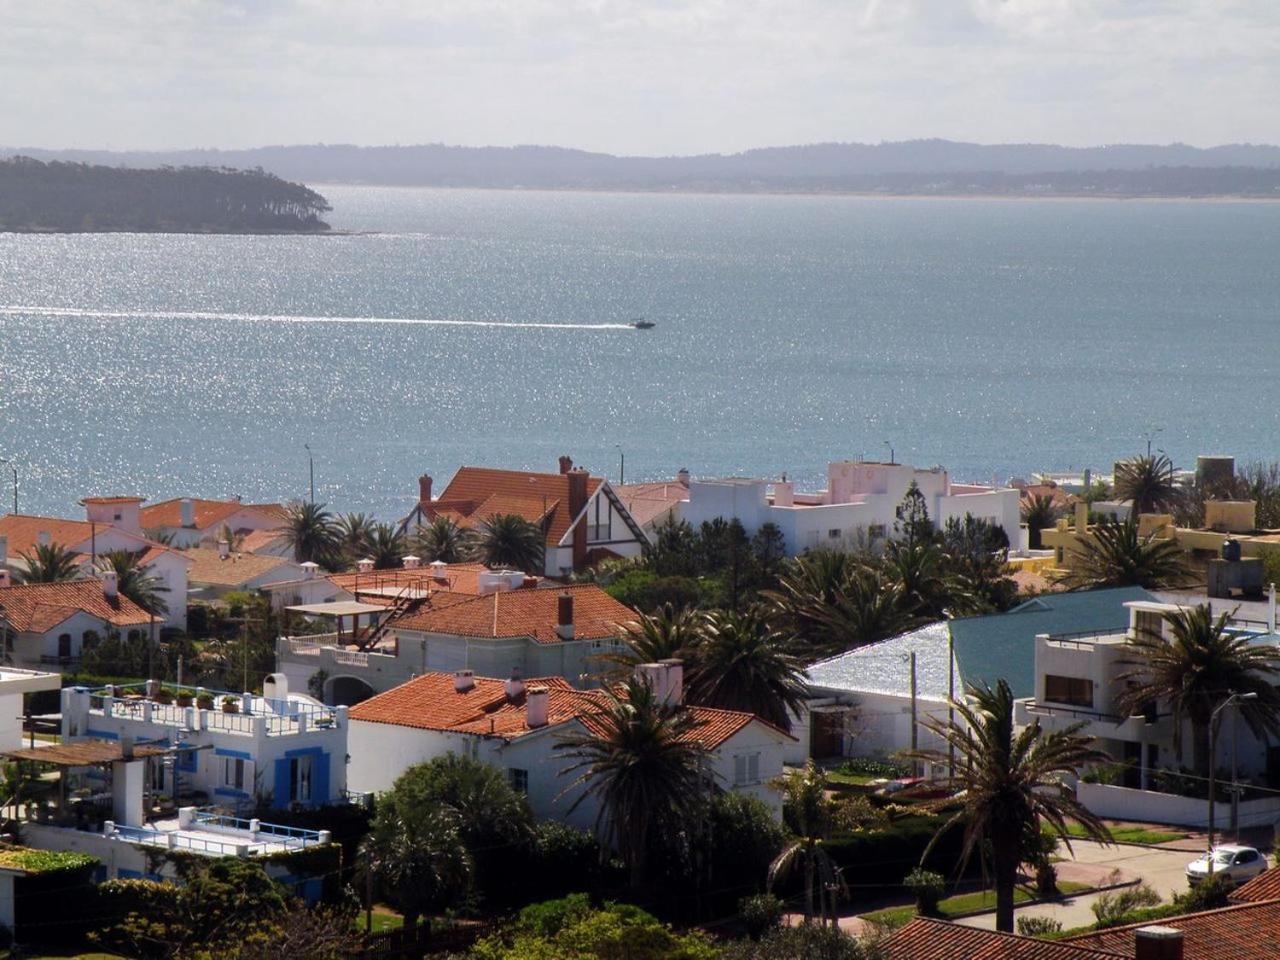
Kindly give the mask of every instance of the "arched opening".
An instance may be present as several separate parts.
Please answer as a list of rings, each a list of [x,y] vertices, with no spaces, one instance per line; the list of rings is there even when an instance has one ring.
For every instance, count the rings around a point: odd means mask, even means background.
[[[351,706],[368,699],[373,696],[375,692],[371,686],[361,678],[350,676],[339,676],[330,678],[325,682],[323,699],[326,704],[334,706],[342,705]]]

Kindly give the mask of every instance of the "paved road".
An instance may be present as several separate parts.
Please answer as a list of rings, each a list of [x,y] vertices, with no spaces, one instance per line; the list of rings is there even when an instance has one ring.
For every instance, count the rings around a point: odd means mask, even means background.
[[[1088,841],[1073,841],[1076,861],[1083,863],[1095,864],[1117,869],[1128,875],[1143,878],[1166,902],[1175,894],[1187,890],[1184,868],[1197,855],[1192,852],[1120,845],[1108,846]],[[1096,920],[1090,907],[1100,894],[1086,894],[1054,904],[1039,904],[1017,909],[1014,917],[1028,916],[1049,917],[1060,921],[1065,929],[1091,924]],[[990,929],[995,927],[994,912],[957,921],[967,925]]]

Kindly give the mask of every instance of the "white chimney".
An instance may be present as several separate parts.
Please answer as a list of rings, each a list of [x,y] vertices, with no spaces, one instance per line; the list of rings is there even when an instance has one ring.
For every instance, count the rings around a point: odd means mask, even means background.
[[[218,542],[218,551],[220,559],[225,560],[230,556],[230,542],[224,539],[220,539]]]
[[[642,663],[636,665],[634,672],[636,679],[647,684],[652,691],[656,699],[662,702],[666,702],[666,693],[665,686],[667,678],[667,670],[664,664],[658,663]]]
[[[790,481],[781,480],[774,483],[774,506],[779,507],[789,507],[794,506],[794,484]]]
[[[193,500],[189,498],[183,498],[180,502],[180,522],[182,527],[187,528],[195,528],[195,505]]]
[[[683,695],[683,661],[677,658],[672,658],[659,661],[664,669],[664,682],[663,686],[664,702],[674,705],[681,705]]]
[[[367,558],[358,560],[356,566],[359,573],[370,573],[374,568],[374,560]]]
[[[104,597],[109,600],[115,599],[118,592],[118,576],[115,570],[107,569],[101,575]]]
[[[408,555],[403,558],[403,565],[406,570],[417,570],[420,566],[420,558],[413,555]]]
[[[319,566],[314,562],[309,561],[299,564],[303,572],[303,579],[307,580],[311,580],[315,579]]]
[[[519,668],[514,668],[510,678],[504,683],[504,690],[506,695],[509,700],[516,700],[525,690],[525,686]]]
[[[8,588],[11,584],[11,578],[10,571],[6,568],[0,567],[0,588]]]
[[[37,544],[41,546],[50,546],[52,541],[51,533],[48,531],[38,531],[37,536]]]
[[[437,560],[430,563],[430,567],[431,575],[434,579],[443,580],[447,579],[447,563]]]
[[[549,696],[548,689],[542,685],[528,688],[526,696],[526,723],[531,728],[537,728],[546,726],[549,719]]]
[[[287,676],[283,673],[273,673],[266,676],[263,683],[263,697],[283,701],[288,701],[288,683]]]
[[[469,669],[455,670],[454,679],[455,692],[466,692],[475,687],[474,671]]]

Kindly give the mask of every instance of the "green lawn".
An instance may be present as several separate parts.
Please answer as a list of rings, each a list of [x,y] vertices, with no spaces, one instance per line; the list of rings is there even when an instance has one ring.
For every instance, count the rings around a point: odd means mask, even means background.
[[[403,917],[388,908],[375,906],[372,915],[372,925],[371,929],[373,933],[381,933],[400,928],[403,924]],[[354,923],[357,929],[362,932],[365,930],[365,914],[363,909],[355,919]]]
[[[826,778],[829,783],[835,783],[859,786],[866,786],[874,780],[884,779],[878,775],[870,774],[848,773],[831,771],[826,773]]]
[[[991,890],[955,895],[939,902],[939,913],[944,919],[995,908],[995,893]],[[887,908],[862,915],[863,919],[893,927],[901,925],[915,916],[915,905]],[[1062,880],[1058,887],[1064,896],[1090,889],[1089,885]],[[1015,891],[1015,903],[1024,903],[1034,898],[1031,892],[1019,886]]]
[[[1111,830],[1112,837],[1116,842],[1150,845],[1185,839],[1187,834],[1183,832],[1160,830],[1152,830],[1141,827],[1118,827]],[[1080,824],[1072,822],[1068,824],[1068,834],[1074,838],[1083,838],[1088,837],[1086,831]]]

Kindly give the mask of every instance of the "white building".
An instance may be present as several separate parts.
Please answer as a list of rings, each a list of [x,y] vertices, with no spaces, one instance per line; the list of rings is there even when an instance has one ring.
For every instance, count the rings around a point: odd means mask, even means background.
[[[183,687],[179,701],[163,694],[160,682],[94,690],[78,687],[62,690],[62,732],[66,743],[85,738],[163,747],[169,752],[148,764],[147,788],[180,804],[210,804],[239,811],[265,806],[270,808],[315,807],[336,804],[345,798],[348,725],[345,708],[328,708],[303,695],[289,694],[284,676],[274,673],[263,687],[269,695],[236,694]]]
[[[893,536],[896,512],[913,481],[924,496],[931,520],[940,529],[950,519],[963,520],[967,514],[1005,529],[1013,550],[1025,548],[1020,523],[1020,497],[1019,490],[953,483],[943,468],[919,469],[907,465],[857,461],[839,461],[828,464],[828,488],[814,493],[797,493],[791,481],[748,478],[690,480],[688,502],[680,505],[680,517],[694,526],[718,518],[740,520],[748,535],[754,535],[766,522],[776,525],[782,533],[790,556],[822,547],[843,548],[865,544],[874,548]]]
[[[517,670],[524,676],[558,676],[576,685],[588,684],[604,667],[598,656],[619,649],[621,626],[635,619],[635,612],[593,584],[576,584],[541,590],[519,571],[485,571],[476,575],[478,594],[423,588],[423,595],[406,598],[378,634],[361,649],[337,633],[278,638],[277,665],[295,689],[306,689],[318,672],[324,679],[324,701],[351,704],[392,688],[419,674],[469,669],[481,676],[506,676]],[[288,608],[307,616],[323,616],[328,609],[336,616],[384,616],[388,608],[365,604],[322,603]]]
[[[165,589],[160,594],[169,609],[161,619],[161,626],[185,630],[189,560],[179,552],[145,537],[139,519],[140,497],[89,497],[81,501],[86,509],[86,519],[82,520],[15,514],[0,517],[0,566],[17,572],[25,568],[21,555],[32,554],[38,545],[56,545],[75,555],[85,577],[99,576],[103,568],[100,559],[106,552],[123,551],[139,555],[141,567]]]
[[[469,670],[452,673],[427,673],[351,709],[350,784],[358,791],[385,792],[409,766],[451,753],[475,758],[504,770],[512,786],[526,794],[536,817],[558,819],[587,830],[595,825],[599,809],[590,796],[570,813],[582,790],[570,789],[569,760],[554,747],[564,735],[583,732],[603,703],[600,692],[576,690],[559,677],[525,681],[515,678],[505,681],[474,676]],[[696,725],[686,736],[700,740],[710,753],[710,774],[718,788],[756,796],[780,817],[781,795],[771,784],[783,771],[783,747],[793,739],[788,734],[748,713],[690,706]],[[679,663],[646,665],[660,694],[678,700],[682,693]]]
[[[284,524],[284,509],[278,504],[244,504],[237,498],[224,499],[176,498],[152,504],[141,509],[139,516],[140,529],[166,536],[175,547],[186,548],[205,544],[214,547],[223,536],[223,530],[229,530],[236,538],[257,531],[274,531]]]
[[[439,497],[432,500],[432,479],[428,474],[419,477],[419,502],[399,526],[408,532],[441,516],[449,517],[462,529],[474,528],[495,515],[518,515],[544,531],[544,575],[551,577],[565,577],[607,557],[639,557],[648,538],[606,480],[574,468],[570,458],[561,456],[559,473],[544,473],[461,466]]]
[[[73,667],[78,664],[86,646],[115,632],[125,636],[133,632],[150,639],[153,617],[117,590],[115,573],[109,571],[100,579],[16,585],[8,585],[9,571],[0,569],[0,631],[3,635],[5,654],[16,664],[28,667],[51,665]]]

